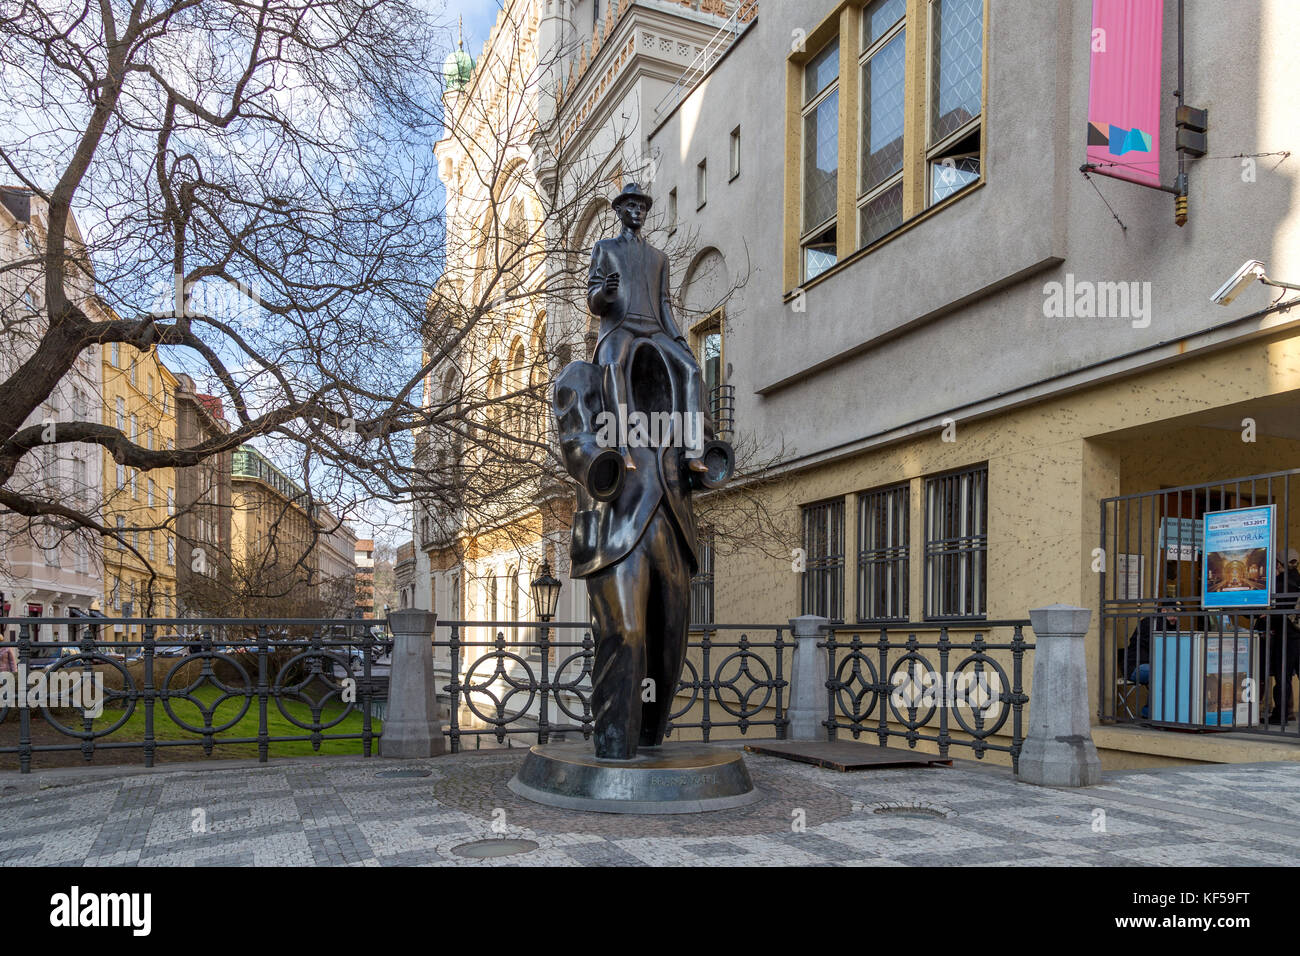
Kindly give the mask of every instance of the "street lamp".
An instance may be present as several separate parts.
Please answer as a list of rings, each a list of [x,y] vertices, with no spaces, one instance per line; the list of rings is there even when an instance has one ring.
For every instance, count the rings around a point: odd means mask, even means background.
[[[544,560],[540,568],[538,577],[531,582],[530,589],[534,607],[540,620],[546,622],[554,618],[562,583],[552,575],[550,566],[548,561]]]

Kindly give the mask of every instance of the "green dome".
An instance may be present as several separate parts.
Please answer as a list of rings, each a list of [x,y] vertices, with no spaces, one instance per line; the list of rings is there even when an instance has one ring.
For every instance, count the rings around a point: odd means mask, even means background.
[[[444,74],[447,91],[462,90],[469,84],[475,65],[474,59],[462,49],[458,49],[448,56],[444,64]]]

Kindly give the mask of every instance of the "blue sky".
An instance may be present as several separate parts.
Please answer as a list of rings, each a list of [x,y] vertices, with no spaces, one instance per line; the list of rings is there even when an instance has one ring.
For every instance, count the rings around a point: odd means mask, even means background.
[[[477,61],[480,55],[484,44],[501,8],[501,0],[426,0],[431,10],[446,22],[452,25],[452,49],[455,42],[455,27],[458,16],[464,16],[465,48]],[[444,58],[450,52],[450,48],[440,52]]]

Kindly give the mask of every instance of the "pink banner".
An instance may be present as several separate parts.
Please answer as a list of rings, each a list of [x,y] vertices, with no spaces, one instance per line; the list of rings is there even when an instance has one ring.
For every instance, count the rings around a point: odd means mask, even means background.
[[[1093,0],[1091,43],[1091,67],[1087,139],[1087,163],[1095,165],[1095,172],[1149,186],[1159,186],[1159,129],[1161,106],[1161,73],[1163,0]]]

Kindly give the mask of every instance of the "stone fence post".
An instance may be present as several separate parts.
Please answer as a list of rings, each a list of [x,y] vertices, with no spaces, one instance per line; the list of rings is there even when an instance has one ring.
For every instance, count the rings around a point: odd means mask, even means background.
[[[380,743],[380,756],[387,758],[425,758],[445,753],[445,746],[441,724],[437,718],[432,639],[437,619],[434,613],[413,609],[403,609],[391,613],[389,620],[393,636],[387,718],[384,722]]]
[[[795,645],[787,711],[788,720],[787,740],[828,741],[828,731],[824,724],[828,713],[828,698],[827,694],[828,666],[826,649],[816,646],[826,638],[822,627],[828,623],[828,618],[812,615],[804,615],[789,620]]]
[[[1067,787],[1091,786],[1100,782],[1101,766],[1091,735],[1084,644],[1091,613],[1088,609],[1058,604],[1030,611],[1035,647],[1028,735],[1019,758],[1019,779],[1034,784]]]

